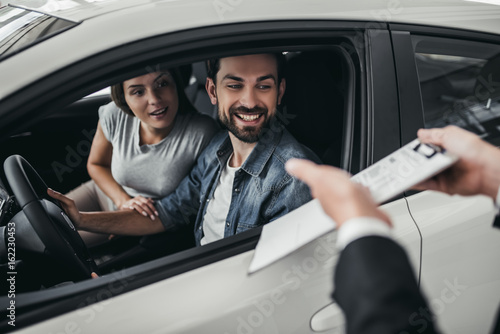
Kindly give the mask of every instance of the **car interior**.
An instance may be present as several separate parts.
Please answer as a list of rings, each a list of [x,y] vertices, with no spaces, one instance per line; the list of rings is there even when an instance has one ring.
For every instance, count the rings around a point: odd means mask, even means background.
[[[284,52],[287,60],[287,87],[282,110],[278,115],[289,131],[302,143],[314,151],[326,164],[346,168],[345,152],[347,131],[353,121],[354,100],[356,92],[356,60],[340,46],[308,48]],[[21,155],[28,163],[16,160],[14,169],[16,173],[29,175],[28,188],[42,199],[46,209],[58,204],[43,194],[47,186],[65,194],[89,179],[86,164],[98,120],[97,109],[111,101],[109,91],[88,95],[59,110],[55,110],[40,120],[8,137],[0,153],[0,161],[5,161],[10,155]],[[195,247],[192,225],[176,231],[141,237],[116,237],[103,244],[88,249],[78,240],[70,242],[73,248],[81,248],[77,255],[83,263],[103,275]],[[53,259],[53,255],[46,250],[37,255],[30,251],[23,252],[18,243],[16,270],[31,273],[22,277],[37,277],[41,279],[17,283],[19,291],[34,291],[87,278],[80,267],[74,270],[81,274],[74,276],[62,274],[68,270],[64,266],[57,269],[54,264],[50,273],[42,272]],[[178,67],[184,78],[186,95],[200,113],[216,118],[217,110],[211,103],[205,90],[206,70],[205,61],[201,60]],[[4,275],[9,271],[5,249],[0,249],[0,269]],[[0,175],[1,186],[12,196],[13,189],[5,172]],[[61,218],[50,217],[66,227],[64,239],[78,239]],[[10,216],[18,214],[20,208],[14,205]],[[56,252],[66,252],[62,245]],[[6,217],[1,223],[5,225],[9,221]],[[6,287],[0,286],[4,292]]]
[[[499,88],[500,72],[500,50],[495,46],[473,43],[467,48],[453,40],[442,39],[427,37],[414,37],[414,44],[416,55],[416,62],[419,75],[426,127],[443,127],[450,124],[454,124],[477,134],[484,139],[497,146],[500,146],[500,130],[497,125],[500,114]]]

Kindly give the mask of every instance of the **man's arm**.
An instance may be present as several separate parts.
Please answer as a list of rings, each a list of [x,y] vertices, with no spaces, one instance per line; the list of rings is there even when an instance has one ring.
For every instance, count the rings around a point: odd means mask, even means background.
[[[414,275],[405,252],[399,245],[389,238],[352,233],[367,226],[383,232],[391,226],[388,216],[378,208],[367,189],[359,184],[353,183],[346,172],[329,166],[319,166],[311,162],[302,160],[291,160],[287,165],[287,170],[292,174],[308,184],[314,197],[318,198],[325,212],[338,224],[338,239],[349,239],[345,248],[341,253],[335,272],[335,291],[333,296],[346,315],[347,325],[347,333],[365,334],[392,333],[435,333],[431,314],[420,292]]]
[[[419,129],[418,136],[424,142],[438,145],[460,158],[453,166],[431,179],[421,183],[415,188],[441,191],[450,194],[470,195],[483,194],[496,200],[500,185],[500,150],[471,133],[455,126],[450,126],[439,129]],[[289,173],[299,178],[309,185],[313,196],[319,200],[326,213],[336,221],[339,227],[348,219],[358,217],[376,217],[390,224],[388,217],[379,210],[370,195],[368,190],[360,185],[351,182],[349,176],[345,171],[327,166],[319,166],[311,162],[292,159],[287,164],[287,169]]]
[[[351,238],[342,252],[336,269],[334,297],[346,313],[348,333],[397,333],[401,331],[411,333],[435,333],[432,317],[418,288],[406,255],[401,247],[389,238],[372,236],[358,238]],[[458,163],[435,177],[420,184],[416,188],[442,191],[451,194],[470,195],[483,194],[497,201],[500,185],[500,150],[482,140],[474,134],[453,126],[441,129],[419,130],[418,135],[421,141],[438,145],[459,157]],[[337,222],[339,240],[347,227],[355,225],[359,227],[362,217],[376,218],[371,225],[390,224],[389,220],[377,207],[366,190],[350,181],[347,173],[332,167],[319,166],[306,161],[291,161],[287,166],[289,172],[308,184],[314,197],[318,198],[325,212]]]
[[[59,201],[62,207],[78,229],[94,232],[110,234],[127,235],[145,235],[159,233],[165,230],[160,219],[152,220],[147,217],[143,216],[136,211],[97,212],[91,213],[85,213],[79,212],[73,200],[51,189],[48,189],[48,194],[55,199]]]
[[[430,334],[436,333],[434,326],[431,312],[419,289],[415,276],[405,252],[401,246],[389,238],[374,236],[368,236],[356,240],[348,244],[341,254],[335,270],[334,283],[335,290],[332,296],[343,310],[346,317],[347,333],[358,334],[377,334],[381,333],[390,334],[409,333]]]

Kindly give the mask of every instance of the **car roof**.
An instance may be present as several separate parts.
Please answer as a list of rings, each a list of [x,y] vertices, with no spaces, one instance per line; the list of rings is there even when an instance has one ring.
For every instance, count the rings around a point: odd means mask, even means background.
[[[0,100],[39,79],[77,62],[110,49],[139,40],[171,32],[232,23],[292,20],[326,20],[366,22],[366,27],[370,28],[371,23],[389,22],[455,28],[498,34],[500,30],[500,6],[469,0],[441,0],[437,1],[421,0],[369,0],[342,2],[327,0],[189,0],[40,0],[33,1],[19,0],[10,0],[10,4],[43,12],[72,21],[81,23],[55,36],[43,41],[0,62],[0,72],[10,80],[0,80]],[[19,68],[30,75],[20,75]]]
[[[58,0],[36,1],[12,0],[8,3],[50,14],[76,22],[84,21],[99,16],[106,15],[111,17],[122,15],[124,11],[167,6],[174,8],[180,6],[188,8],[193,27],[203,18],[211,18],[211,24],[219,24],[222,18],[225,22],[238,21],[281,20],[290,19],[324,19],[370,21],[429,25],[458,28],[498,34],[500,14],[500,1],[495,0],[363,0],[342,2],[327,0],[254,0],[250,1],[238,0],[122,0],[88,0],[78,1]],[[198,10],[206,7],[208,2],[213,10]],[[168,27],[169,23],[168,17],[162,24]]]

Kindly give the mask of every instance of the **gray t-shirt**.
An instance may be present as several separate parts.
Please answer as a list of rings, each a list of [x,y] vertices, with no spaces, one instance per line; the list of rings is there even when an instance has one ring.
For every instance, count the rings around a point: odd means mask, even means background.
[[[177,114],[174,126],[170,134],[157,144],[149,145],[139,145],[140,140],[139,135],[140,120],[122,111],[112,102],[99,108],[100,123],[104,134],[113,147],[111,171],[114,178],[131,197],[139,195],[156,199],[164,197],[173,191],[184,177],[189,173],[198,156],[204,149],[218,129],[216,122],[210,117],[194,112],[183,114]]]

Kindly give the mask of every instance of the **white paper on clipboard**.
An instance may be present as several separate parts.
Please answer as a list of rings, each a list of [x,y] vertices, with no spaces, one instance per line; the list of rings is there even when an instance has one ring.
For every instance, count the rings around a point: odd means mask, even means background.
[[[364,170],[352,177],[352,180],[368,187],[376,203],[380,204],[402,193],[413,186],[437,174],[454,163],[458,159],[437,147],[421,143],[416,139]],[[321,236],[335,229],[335,222],[325,214],[318,200],[313,200],[290,213],[264,226],[251,263],[248,272],[253,273],[275,262]]]
[[[319,237],[335,229],[335,224],[333,220],[325,214],[318,200],[313,200],[306,204],[286,215],[264,226],[250,266],[248,270],[251,273],[263,268],[279,259],[284,257],[302,246]]]

